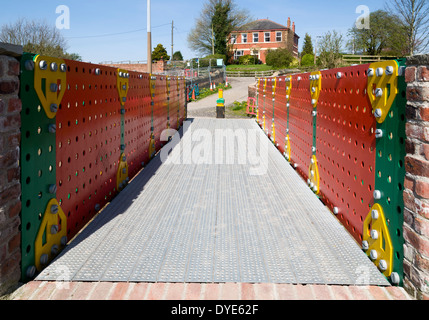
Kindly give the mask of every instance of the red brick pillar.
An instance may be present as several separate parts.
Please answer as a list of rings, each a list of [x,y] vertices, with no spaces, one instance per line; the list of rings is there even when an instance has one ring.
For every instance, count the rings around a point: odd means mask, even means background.
[[[405,251],[404,268],[405,275],[404,284],[407,291],[415,298],[429,300],[429,55],[422,55],[409,58],[407,62],[407,68],[405,73],[407,85],[407,98],[408,102],[406,107],[407,121],[406,131],[407,135],[406,145],[407,153],[405,161],[406,169],[405,189],[404,194],[405,207],[404,218],[405,222],[404,227]]]
[[[19,162],[20,150],[21,102],[18,95],[19,91],[19,79],[20,65],[18,59],[22,53],[22,47],[13,46],[6,44],[0,43],[0,296],[16,285],[20,278],[20,268],[21,256],[20,243],[21,239],[20,226],[21,221],[20,219],[21,203],[20,199],[21,191]]]

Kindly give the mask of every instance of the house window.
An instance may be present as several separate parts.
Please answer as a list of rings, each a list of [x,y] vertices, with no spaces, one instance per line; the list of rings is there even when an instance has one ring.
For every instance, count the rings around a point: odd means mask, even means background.
[[[234,44],[235,44],[237,40],[237,36],[235,35],[231,35],[231,43]]]
[[[276,32],[276,41],[278,42],[282,42],[282,32]]]
[[[247,34],[242,34],[242,43],[247,43]]]
[[[253,41],[254,43],[258,43],[259,41],[259,33],[253,33]]]
[[[270,42],[271,40],[270,34],[271,33],[267,32],[265,34],[265,42]]]
[[[234,53],[234,59],[237,60],[240,58],[238,57],[244,56],[244,50],[236,50]]]

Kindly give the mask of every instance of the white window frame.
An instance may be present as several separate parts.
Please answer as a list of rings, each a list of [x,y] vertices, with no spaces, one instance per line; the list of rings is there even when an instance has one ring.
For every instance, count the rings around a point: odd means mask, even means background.
[[[231,34],[231,44],[236,44],[237,40],[237,35],[233,34],[232,36]]]
[[[237,60],[240,58],[238,57],[244,56],[244,50],[236,50],[234,53],[234,59]]]
[[[253,33],[253,43],[259,43],[259,33]]]
[[[271,42],[271,32],[265,32],[264,35],[264,40],[265,42]],[[267,41],[267,37],[269,40]],[[267,36],[268,34],[268,37]]]
[[[242,33],[244,34],[241,34],[242,39],[242,43],[248,43],[248,40],[247,33]]]
[[[278,42],[282,42],[283,38],[282,36],[282,32],[281,31],[277,31],[276,34],[276,41]],[[277,39],[281,38],[280,39],[280,40]]]

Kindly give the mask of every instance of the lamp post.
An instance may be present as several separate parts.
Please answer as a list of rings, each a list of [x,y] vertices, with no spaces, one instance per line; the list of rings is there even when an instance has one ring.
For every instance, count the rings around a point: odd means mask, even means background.
[[[147,48],[148,52],[147,57],[148,55],[147,62],[147,70],[149,74],[152,74],[152,48],[151,29],[151,0],[147,0]]]

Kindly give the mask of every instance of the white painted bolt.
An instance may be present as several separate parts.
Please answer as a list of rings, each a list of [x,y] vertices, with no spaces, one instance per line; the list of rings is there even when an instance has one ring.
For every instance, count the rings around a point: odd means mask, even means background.
[[[62,72],[66,72],[67,70],[67,68],[66,63],[65,65],[64,63],[60,65],[60,71]]]
[[[39,62],[39,68],[42,70],[46,70],[48,66],[47,62],[44,60],[43,60]]]
[[[312,158],[310,162],[312,163],[310,164],[315,164],[315,160]]]
[[[43,254],[40,259],[40,263],[43,265],[46,265],[48,263],[49,257],[47,254]]]
[[[312,147],[312,151],[313,153],[317,151],[316,147]]]
[[[316,87],[312,87],[312,89],[311,89],[314,94],[316,91]]]
[[[363,250],[367,251],[369,249],[369,245],[368,241],[364,241],[363,240],[362,245]]]
[[[373,194],[373,195],[375,199],[376,200],[380,200],[382,198],[382,194],[381,191],[377,190],[375,190]]]
[[[392,75],[394,71],[394,68],[391,66],[387,66],[386,71],[386,75]]]
[[[342,77],[342,73],[340,72],[339,71],[336,75],[337,79],[341,79]]]
[[[386,271],[388,267],[387,262],[384,260],[380,260],[379,265],[380,270],[382,271]]]
[[[313,188],[314,187],[314,183],[312,181],[310,184],[310,188]]]
[[[53,184],[49,186],[49,192],[50,194],[54,194],[57,193],[57,185],[55,184]]]
[[[376,110],[375,108],[374,115],[376,118],[381,118],[382,114],[382,110],[378,108]]]
[[[371,237],[373,240],[377,240],[379,237],[378,231],[376,230],[372,230],[371,233]]]
[[[380,129],[376,129],[375,134],[376,138],[379,139],[383,137],[383,130]]]
[[[317,101],[315,100],[317,99],[312,99],[311,104],[314,105],[315,105]]]
[[[378,254],[376,250],[371,250],[370,253],[370,258],[373,260],[377,260],[378,256]]]
[[[311,184],[311,180],[309,178],[307,181],[308,186],[309,185]]]
[[[379,212],[376,210],[372,210],[371,215],[373,220],[378,220],[379,218]]]
[[[298,164],[296,162],[294,165],[295,170],[298,166]]]
[[[315,173],[314,170],[311,170],[310,172],[312,177],[314,177]]]
[[[317,116],[317,111],[312,111],[312,115],[313,117]]]
[[[377,77],[381,77],[384,73],[384,69],[382,68],[378,68],[377,67],[376,72]]]
[[[30,265],[27,269],[26,273],[27,277],[31,279],[34,278],[36,272],[36,268],[33,264],[31,267]]]
[[[314,186],[313,189],[314,192],[318,192],[318,187],[316,186]]]
[[[374,69],[373,70],[372,68],[368,69],[368,73],[367,71],[368,77],[373,77],[374,75]]]
[[[339,208],[338,207],[334,207],[333,209],[333,213],[336,215],[340,214],[339,213]]]
[[[300,80],[302,79],[299,75],[297,79],[298,81],[302,81]]]
[[[58,70],[58,66],[56,62],[52,62],[50,65],[50,68],[52,72],[56,72]]]
[[[52,235],[56,235],[59,231],[59,226],[57,225],[53,225],[51,226],[51,230],[50,230]]]
[[[52,105],[51,103],[50,110],[52,113],[57,113],[58,111],[58,105],[53,103]]]
[[[26,70],[31,71],[35,70],[34,69],[34,61],[32,60],[28,60],[25,62],[25,66]]]
[[[382,97],[383,95],[383,89],[379,88],[378,87],[375,91],[376,98],[377,97]]]
[[[119,73],[119,77],[124,77],[124,73],[122,71],[120,72]]]
[[[400,277],[398,273],[394,272],[393,271],[390,277],[393,284],[398,285],[399,285],[400,281]]]

